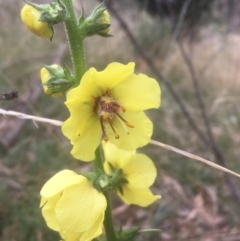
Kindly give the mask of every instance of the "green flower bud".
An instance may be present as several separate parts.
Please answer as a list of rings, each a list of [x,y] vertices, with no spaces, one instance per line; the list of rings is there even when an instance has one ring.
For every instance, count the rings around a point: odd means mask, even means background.
[[[44,66],[46,67],[42,68],[40,72],[42,84],[43,84],[44,92],[49,95],[51,95],[54,97],[58,97],[62,95],[67,90],[74,85],[75,82],[71,76],[70,72],[67,68],[63,68],[56,64],[49,66]]]
[[[101,24],[99,23],[104,24],[109,24],[109,27],[108,27],[98,33],[101,34],[108,34],[108,33],[110,29],[110,16],[107,10],[105,10],[100,16],[98,19],[98,23]]]
[[[59,1],[61,0],[56,0],[56,1],[49,4],[41,4],[27,3],[23,8],[21,12],[21,17],[23,22],[29,29],[31,31],[36,35],[40,37],[45,38],[52,39],[54,34],[53,25],[61,22],[65,21],[66,17],[66,11],[65,6]]]
[[[79,26],[81,34],[84,37],[86,37],[98,34],[104,37],[109,37],[113,35],[108,34],[108,33],[110,29],[110,16],[105,7],[104,7],[102,3],[101,5],[97,7],[89,17],[85,18],[84,15],[84,11],[83,11],[79,21]]]

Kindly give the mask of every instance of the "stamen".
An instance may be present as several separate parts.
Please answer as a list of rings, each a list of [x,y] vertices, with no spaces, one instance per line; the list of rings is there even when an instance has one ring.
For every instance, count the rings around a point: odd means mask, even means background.
[[[135,126],[125,120],[121,115],[121,113],[125,112],[126,108],[123,106],[119,105],[116,101],[111,95],[111,91],[107,90],[103,95],[96,98],[95,97],[95,102],[94,111],[98,116],[99,118],[103,136],[103,140],[108,141],[109,139],[106,132],[106,124],[109,124],[114,134],[116,139],[118,139],[121,137],[117,133],[113,125],[113,120],[115,116],[120,122],[127,134],[129,134],[128,127],[133,128]]]
[[[119,117],[119,115],[116,115],[117,119],[119,120],[127,134],[129,135],[129,132],[125,124]]]
[[[109,139],[109,137],[107,136],[105,128],[103,122],[104,120],[102,116],[100,116],[100,122],[103,135],[103,139],[104,141],[108,141]]]
[[[109,124],[115,135],[115,138],[118,139],[119,139],[120,136],[116,133],[115,128],[114,128],[110,119],[108,119]]]
[[[124,122],[128,127],[133,128],[134,128],[134,126],[125,120],[122,116],[117,113],[115,113],[123,122],[124,120]]]
[[[123,106],[120,106],[118,103],[114,102],[113,101],[112,105],[117,106],[119,109],[120,107],[122,111],[125,112],[126,110],[127,109]]]
[[[124,106],[120,106],[120,107],[124,113],[126,110],[126,108]]]

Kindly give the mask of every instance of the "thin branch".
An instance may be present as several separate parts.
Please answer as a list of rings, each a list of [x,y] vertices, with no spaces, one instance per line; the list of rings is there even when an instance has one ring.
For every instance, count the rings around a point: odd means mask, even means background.
[[[206,164],[210,166],[223,172],[228,173],[235,176],[240,177],[240,174],[237,174],[237,173],[230,170],[214,163],[212,161],[208,161],[208,160],[192,154],[188,152],[184,151],[169,145],[153,140],[151,140],[150,143],[151,144],[167,149],[179,154],[190,158],[201,162]]]
[[[56,120],[45,118],[35,116],[31,115],[29,115],[19,112],[13,111],[9,111],[11,110],[7,111],[5,110],[0,108],[0,114],[8,116],[13,116],[18,118],[28,120],[26,119],[31,120],[34,122],[42,122],[58,126],[61,126],[63,122]]]
[[[235,176],[240,177],[240,174],[238,174],[228,169],[214,163],[198,156],[194,155],[190,153],[179,149],[169,145],[159,142],[160,141],[151,140],[150,143],[156,146],[162,147],[164,148],[172,151],[179,154],[190,158],[204,163],[210,166],[223,172],[229,173]],[[0,114],[2,114],[8,116],[12,116],[23,119],[26,119],[38,122],[42,122],[57,126],[60,126],[64,123],[61,121],[55,120],[47,118],[37,117],[39,116],[28,115],[23,113],[12,111],[7,111],[3,109],[0,108]]]

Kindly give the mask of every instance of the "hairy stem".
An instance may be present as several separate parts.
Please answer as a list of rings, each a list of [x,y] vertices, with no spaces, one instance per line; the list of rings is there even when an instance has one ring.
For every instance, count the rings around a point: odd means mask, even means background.
[[[67,17],[65,21],[65,27],[68,39],[69,46],[72,60],[73,67],[75,78],[76,83],[77,85],[80,81],[83,75],[86,71],[86,67],[84,51],[83,46],[83,36],[81,36],[79,29],[78,21],[75,14],[74,8],[72,2],[72,0],[62,0],[62,2],[65,6],[67,11]]]

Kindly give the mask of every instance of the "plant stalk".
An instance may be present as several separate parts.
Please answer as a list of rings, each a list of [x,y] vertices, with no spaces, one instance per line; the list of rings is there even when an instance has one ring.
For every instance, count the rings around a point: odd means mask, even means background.
[[[73,5],[72,0],[61,0],[64,5],[65,5],[67,13],[67,17],[64,23],[69,45],[71,57],[72,59],[73,69],[75,77],[76,85],[78,85],[83,75],[86,71],[86,65],[84,52],[83,43],[83,36],[81,36],[79,29],[78,20],[77,20]]]
[[[105,211],[104,224],[105,232],[107,241],[117,241],[117,238],[113,223],[112,212],[111,205],[110,194],[109,192],[105,192],[103,193],[106,199],[107,203],[107,207]],[[104,157],[102,149],[102,146],[100,145],[95,152],[96,156],[95,160],[93,162],[95,170],[98,169],[104,171],[103,165]]]

